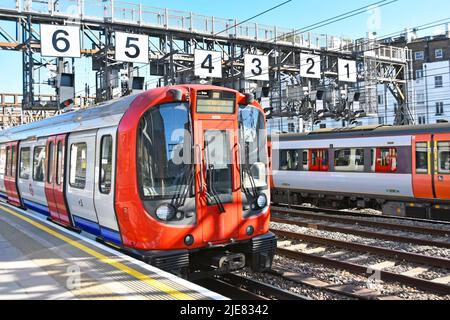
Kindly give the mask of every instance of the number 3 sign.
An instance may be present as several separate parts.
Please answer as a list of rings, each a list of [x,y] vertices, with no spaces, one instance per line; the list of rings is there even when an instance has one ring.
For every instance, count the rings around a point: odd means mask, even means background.
[[[267,56],[256,55],[246,54],[244,58],[245,79],[254,80],[269,81],[269,57]]]
[[[77,58],[81,57],[80,40],[80,27],[76,26],[43,25],[41,25],[41,52],[42,56],[49,57],[70,57]]]

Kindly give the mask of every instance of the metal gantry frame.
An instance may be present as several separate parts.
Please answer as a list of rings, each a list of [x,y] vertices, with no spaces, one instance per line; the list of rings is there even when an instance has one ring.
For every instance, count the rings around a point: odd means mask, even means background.
[[[407,48],[387,47],[375,42],[358,43],[347,39],[299,32],[295,30],[263,25],[254,22],[240,23],[235,19],[226,19],[204,16],[188,12],[157,8],[111,0],[44,0],[6,0],[0,7],[0,21],[10,21],[16,23],[16,38],[0,30],[0,49],[23,51],[23,104],[26,110],[40,108],[35,103],[35,71],[43,63],[39,60],[40,42],[37,25],[43,24],[80,25],[82,32],[82,54],[95,60],[99,63],[96,91],[97,102],[112,99],[112,89],[107,85],[111,82],[109,69],[121,64],[114,60],[114,32],[118,31],[148,35],[150,39],[150,56],[149,67],[153,75],[161,77],[154,83],[150,82],[146,85],[170,85],[178,83],[189,83],[200,81],[194,75],[194,49],[221,51],[223,58],[223,79],[209,79],[212,83],[246,91],[263,87],[269,92],[275,116],[286,117],[299,116],[310,117],[312,105],[304,97],[286,96],[286,86],[308,87],[310,91],[328,88],[338,90],[345,86],[338,81],[337,58],[355,59],[364,66],[359,71],[357,85],[350,86],[350,90],[361,90],[364,98],[361,104],[368,112],[373,111],[376,100],[376,84],[382,83],[388,86],[400,103],[396,124],[407,124],[412,122],[408,89],[410,54]],[[269,83],[244,80],[244,57],[246,53],[268,55],[270,59]],[[300,53],[312,53],[322,55],[322,80],[301,79],[299,75]],[[87,100],[91,91],[88,86],[84,91]],[[133,66],[126,65],[131,71]],[[25,121],[32,121],[29,116]]]

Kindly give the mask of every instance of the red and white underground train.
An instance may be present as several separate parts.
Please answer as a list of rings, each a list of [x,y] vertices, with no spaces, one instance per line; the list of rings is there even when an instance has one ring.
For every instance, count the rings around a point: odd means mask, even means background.
[[[443,220],[450,220],[450,124],[437,124],[436,125],[395,127],[379,126],[362,128],[326,130],[305,134],[285,134],[272,137],[274,160],[272,199],[274,203],[289,203],[293,204],[312,203],[322,207],[326,206],[344,208],[364,207],[382,209],[384,214]]]
[[[185,275],[199,271],[225,272],[249,266],[257,270],[270,268],[276,247],[276,237],[269,232],[270,210],[269,165],[265,118],[262,109],[251,97],[229,89],[211,86],[184,85],[156,89],[84,110],[68,113],[46,120],[10,129],[0,133],[0,195],[11,204],[47,215],[52,221],[69,228],[95,235],[98,240],[116,247],[162,269]]]

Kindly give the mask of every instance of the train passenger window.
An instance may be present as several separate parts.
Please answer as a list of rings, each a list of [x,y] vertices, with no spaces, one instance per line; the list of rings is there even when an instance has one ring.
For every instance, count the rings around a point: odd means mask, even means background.
[[[438,142],[438,170],[439,174],[450,174],[450,142]]]
[[[54,148],[54,143],[52,142],[50,142],[48,148],[49,151],[48,156],[47,175],[47,183],[51,184],[53,181],[53,170]]]
[[[365,154],[364,149],[354,149],[355,151],[355,159],[356,171],[364,171],[365,161]]]
[[[420,143],[416,143],[416,173],[419,174],[428,174],[429,170],[428,153],[428,146],[426,142],[422,142]]]
[[[60,141],[58,141],[57,148],[57,158],[56,177],[56,183],[59,185],[61,185],[62,181],[62,177],[61,173],[62,169],[62,160],[63,156],[62,151],[63,153],[62,142]]]
[[[31,171],[31,151],[29,147],[25,148],[20,149],[20,164],[19,175],[20,179],[27,180],[29,180]]]
[[[5,171],[5,175],[8,176],[10,175],[10,147],[7,147],[6,150],[6,158]]]
[[[377,150],[376,165],[376,172],[385,173],[392,173],[397,171],[397,149],[395,148],[378,148]]]
[[[280,150],[280,169],[284,171],[293,171],[298,169],[299,161],[299,154],[297,150]]]
[[[340,150],[336,150],[335,153],[335,159],[334,164],[336,172],[337,171],[349,171],[351,168],[351,149],[344,149]]]
[[[16,157],[17,155],[16,150],[16,146],[13,146],[11,150],[11,177],[14,177],[16,173]]]
[[[87,143],[76,143],[71,145],[71,149],[70,172],[70,177],[69,182],[71,187],[83,190],[86,186],[87,159]]]
[[[0,175],[4,175],[5,174],[6,164],[6,149],[4,148],[0,148]]]
[[[44,182],[45,176],[45,147],[41,146],[34,148],[33,163],[33,180],[37,182]]]
[[[304,171],[308,171],[309,169],[309,163],[308,152],[309,151],[305,150],[301,153],[303,154],[302,159],[302,163],[303,169]]]
[[[103,194],[110,194],[112,185],[112,166],[113,148],[113,144],[112,135],[103,136],[101,142],[101,148],[100,171],[100,178],[99,182],[100,192]]]

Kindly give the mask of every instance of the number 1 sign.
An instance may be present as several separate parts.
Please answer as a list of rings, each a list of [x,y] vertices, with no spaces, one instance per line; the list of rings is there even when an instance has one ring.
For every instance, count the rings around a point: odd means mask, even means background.
[[[68,57],[77,58],[81,57],[80,40],[80,27],[76,26],[43,25],[41,25],[41,54],[45,57]]]
[[[338,67],[339,81],[342,82],[347,82],[356,83],[357,81],[357,76],[356,61],[352,60],[339,59],[338,62]]]

